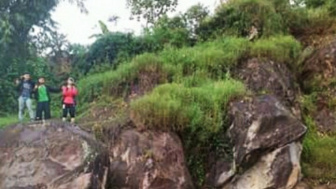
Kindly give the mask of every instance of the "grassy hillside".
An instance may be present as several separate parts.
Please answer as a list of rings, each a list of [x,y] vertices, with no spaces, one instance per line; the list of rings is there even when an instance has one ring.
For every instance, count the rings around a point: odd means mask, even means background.
[[[227,103],[234,98],[250,93],[241,82],[232,78],[230,74],[238,65],[242,61],[252,57],[257,57],[261,59],[271,59],[278,62],[283,62],[290,66],[295,68],[301,52],[301,44],[292,37],[279,35],[260,39],[254,42],[250,42],[246,38],[232,37],[225,37],[204,43],[200,43],[193,47],[176,48],[168,47],[157,53],[148,53],[135,57],[131,62],[122,64],[117,69],[89,76],[80,81],[78,87],[83,91],[79,99],[81,103],[91,102],[96,105],[100,99],[113,98],[118,99],[122,98],[127,104],[127,111],[135,126],[141,130],[146,129],[173,131],[181,136],[185,148],[189,166],[194,177],[200,185],[204,184],[205,172],[208,156],[215,148],[223,159],[231,159],[231,146],[225,138],[225,132],[229,125],[227,118]],[[95,126],[94,130],[99,134],[107,128],[100,129]],[[84,113],[89,111],[86,105]]]
[[[144,36],[132,38],[129,34],[109,33],[100,37],[88,50],[82,49],[81,53],[72,55],[72,71],[82,78],[77,82],[80,93],[78,100],[78,117],[81,124],[95,133],[99,139],[108,139],[109,129],[118,126],[135,127],[140,130],[151,129],[176,132],[182,140],[190,171],[199,186],[204,186],[209,156],[215,151],[217,158],[228,160],[232,157],[231,146],[225,134],[230,124],[227,115],[228,102],[236,98],[253,93],[231,74],[249,58],[268,60],[286,65],[302,86],[301,103],[303,122],[308,126],[308,132],[303,144],[302,164],[304,177],[314,183],[336,182],[336,174],[333,169],[336,165],[336,133],[325,133],[318,130],[318,124],[315,118],[318,104],[317,96],[329,92],[326,106],[330,107],[331,112],[336,114],[336,108],[334,94],[321,87],[322,76],[304,86],[302,77],[306,59],[317,49],[335,39],[335,0],[316,1],[312,0],[304,0],[305,6],[291,3],[281,0],[230,0],[216,8],[214,15],[203,16],[201,20],[195,17],[188,21],[181,15],[171,18],[165,17],[146,30]],[[256,27],[259,33],[255,40],[249,42],[248,37],[252,25]],[[11,117],[0,118],[0,127],[13,123],[17,118]],[[310,91],[302,90],[308,86],[312,86]],[[196,21],[195,25],[190,26],[191,21]],[[60,106],[56,100],[54,106]]]

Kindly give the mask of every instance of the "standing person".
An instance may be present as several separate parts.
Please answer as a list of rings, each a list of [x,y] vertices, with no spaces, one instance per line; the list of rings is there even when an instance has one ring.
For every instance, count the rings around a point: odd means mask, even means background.
[[[75,118],[76,104],[75,97],[77,96],[78,92],[75,86],[74,79],[70,77],[71,78],[68,78],[66,85],[62,87],[63,101],[62,100],[63,106],[63,121],[67,121],[66,120],[69,113],[71,118],[71,123],[73,123],[75,122]]]
[[[44,77],[40,77],[34,91],[37,102],[36,116],[36,120],[42,120],[43,116],[42,114],[44,114],[44,120],[47,120],[51,118],[50,107],[50,103],[51,99],[50,97],[50,93],[54,93],[61,92],[60,88],[54,88],[47,85],[45,85],[45,79]]]
[[[20,122],[23,121],[23,115],[25,106],[27,107],[31,121],[33,121],[35,116],[34,114],[32,102],[32,98],[33,90],[35,86],[35,84],[31,79],[31,78],[30,74],[27,73],[22,76],[16,81],[17,85],[17,90],[19,94],[18,103],[19,107],[19,111],[18,116]]]

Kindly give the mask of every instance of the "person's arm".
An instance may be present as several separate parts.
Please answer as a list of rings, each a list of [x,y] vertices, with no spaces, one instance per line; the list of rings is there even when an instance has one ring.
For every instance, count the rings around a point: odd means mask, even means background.
[[[73,96],[77,96],[78,95],[78,91],[76,87],[74,86],[73,85],[71,92]]]
[[[62,95],[64,96],[68,95],[68,90],[66,86],[63,86],[62,89]]]
[[[61,88],[57,87],[53,87],[47,86],[47,87],[49,91],[49,92],[54,93],[58,93],[62,91]]]
[[[16,83],[17,84],[16,89],[18,92],[21,92],[22,87],[23,83],[23,82],[22,78],[21,78],[17,80]]]
[[[37,85],[39,84],[33,85],[32,83],[33,92],[37,92],[39,86]]]
[[[36,100],[38,100],[38,89],[39,85],[37,84],[34,83],[36,82],[31,81],[31,86],[32,88],[31,95],[35,97]]]

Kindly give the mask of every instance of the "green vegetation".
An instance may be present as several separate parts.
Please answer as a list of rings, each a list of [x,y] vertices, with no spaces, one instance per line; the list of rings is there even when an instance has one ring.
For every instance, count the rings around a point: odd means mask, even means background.
[[[335,148],[336,142],[336,135],[328,135],[322,134],[317,132],[315,123],[313,119],[308,115],[305,119],[306,124],[309,130],[307,135],[304,140],[303,145],[304,151],[303,149],[302,159],[303,173],[306,178],[314,179],[320,182],[325,183],[332,181],[336,181],[335,167],[336,165],[336,158],[335,160],[336,152]]]
[[[58,85],[69,75],[77,77],[80,94],[78,98],[80,121],[101,139],[108,140],[108,136],[104,136],[109,127],[126,125],[130,118],[138,129],[151,129],[177,132],[182,139],[189,167],[194,178],[199,186],[203,186],[207,170],[208,158],[216,151],[216,158],[230,159],[232,147],[225,134],[229,125],[227,117],[227,104],[234,98],[248,92],[243,84],[230,76],[236,68],[249,58],[258,58],[286,64],[297,76],[301,74],[305,59],[314,51],[311,47],[303,51],[303,47],[312,46],[316,47],[325,36],[334,34],[336,0],[297,0],[293,1],[275,0],[229,0],[216,8],[215,13],[211,15],[205,7],[199,4],[192,7],[186,12],[170,17],[165,14],[176,7],[177,0],[156,1],[152,0],[127,0],[127,4],[131,9],[132,15],[138,18],[142,16],[149,24],[140,36],[129,33],[111,32],[103,22],[98,22],[102,30],[100,34],[92,35],[97,38],[94,43],[87,47],[67,42],[65,36],[56,32],[52,25],[50,11],[57,5],[59,1],[33,3],[29,0],[4,0],[0,6],[5,8],[0,11],[0,76],[0,115],[12,114],[16,106],[14,79],[24,72],[30,72],[34,77],[45,76],[51,85]],[[321,179],[325,181],[336,181],[336,176],[332,168],[336,166],[335,156],[336,136],[331,133],[322,134],[318,132],[314,116],[317,109],[317,98],[325,88],[335,84],[334,80],[325,82],[321,76],[317,76],[312,82],[302,84],[311,89],[308,93],[303,95],[302,105],[305,122],[309,129],[303,148],[303,169],[307,179]],[[0,128],[16,122],[16,116],[0,117]],[[253,41],[249,41],[248,36],[253,25],[258,29],[258,37]],[[328,94],[327,106],[335,112],[336,100]],[[36,37],[30,32],[37,24],[42,30]],[[58,109],[60,101],[54,100],[52,106]],[[74,1],[84,10],[81,0]],[[42,56],[48,50],[49,54]]]
[[[3,116],[5,117],[0,117],[0,129],[5,127],[6,126],[17,123],[18,121],[18,120],[17,116]]]
[[[292,63],[297,59],[300,53],[301,49],[300,43],[290,36],[275,36],[270,38],[264,38],[252,43],[243,38],[229,37],[218,39],[214,41],[200,44],[193,47],[177,48],[171,47],[167,48],[161,52],[154,54],[146,54],[140,55],[134,58],[131,63],[123,63],[117,69],[101,73],[91,75],[84,78],[79,82],[79,86],[84,93],[81,94],[80,99],[83,102],[91,102],[100,95],[112,95],[129,94],[131,85],[145,85],[162,84],[171,81],[180,83],[185,81],[185,77],[192,76],[196,74],[201,77],[208,78],[216,80],[221,79],[225,79],[228,72],[236,66],[237,66],[240,60],[250,57],[269,58],[275,61]],[[150,83],[142,83],[141,77],[145,74],[149,77]]]
[[[108,96],[127,98],[134,93],[140,96],[130,102],[130,118],[139,129],[152,129],[178,132],[183,141],[190,169],[195,170],[192,174],[200,186],[204,183],[208,155],[214,148],[216,152],[223,151],[219,157],[229,160],[232,149],[224,134],[229,125],[226,121],[227,109],[227,103],[233,98],[246,93],[244,84],[231,78],[229,73],[243,60],[250,57],[268,58],[289,64],[295,63],[301,51],[300,43],[290,36],[274,36],[269,38],[263,38],[254,42],[249,42],[246,38],[225,37],[204,43],[200,43],[193,47],[178,48],[174,47],[166,47],[163,51],[155,53],[148,53],[137,56],[129,63],[121,63],[117,69],[88,76],[80,80],[78,87],[82,90],[79,100],[84,104],[90,102],[99,101],[99,97]],[[100,134],[101,130],[94,127],[95,132]],[[194,156],[194,152],[200,155]]]
[[[336,142],[336,135],[333,133],[321,133],[318,131],[316,123],[312,116],[317,110],[316,103],[317,105],[317,95],[320,94],[315,92],[311,94],[304,96],[301,104],[303,108],[304,114],[304,122],[308,128],[308,132],[303,142],[303,146],[302,163],[303,173],[306,178],[311,179],[320,183],[327,183],[331,181],[336,182],[336,176],[334,168],[336,165],[336,158],[335,160],[336,152],[335,148]]]
[[[208,35],[220,35],[225,34],[239,36],[247,36],[253,24],[261,32],[259,36],[266,36],[277,35],[286,33],[286,28],[284,24],[282,16],[277,12],[274,5],[272,1],[258,0],[232,0],[227,3],[223,3],[216,11],[215,15],[203,22],[201,26],[198,30],[198,34],[208,39]]]
[[[291,36],[276,36],[268,38],[264,39],[261,39],[257,41],[252,45],[251,50],[250,56],[254,57],[265,58],[265,57],[269,59],[273,60],[277,62],[287,63],[290,66],[295,68],[297,66],[295,65],[290,65],[291,63],[295,63],[299,56],[301,52],[301,44]]]
[[[230,79],[218,82],[208,82],[200,86],[192,87],[186,87],[181,84],[167,84],[159,86],[151,93],[131,103],[132,119],[139,128],[183,132],[186,128],[192,132],[197,132],[196,136],[201,139],[206,139],[211,135],[218,132],[223,125],[224,119],[226,116],[226,109],[228,101],[234,97],[245,93],[244,84]]]

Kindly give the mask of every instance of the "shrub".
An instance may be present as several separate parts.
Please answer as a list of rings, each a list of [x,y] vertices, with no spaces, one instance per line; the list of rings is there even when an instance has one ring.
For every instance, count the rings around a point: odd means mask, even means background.
[[[319,134],[316,128],[316,124],[312,117],[306,115],[304,118],[305,123],[308,127],[308,132],[303,142],[302,164],[304,176],[310,179],[318,179],[323,182],[336,181],[336,175],[334,169],[336,165],[336,152],[335,148],[336,144],[336,135],[327,135]]]
[[[305,137],[303,145],[304,145],[302,158],[303,170],[305,177],[312,179],[317,179],[327,181],[336,181],[336,175],[334,169],[336,165],[336,152],[335,148],[336,144],[336,136],[319,136],[311,130],[309,135]]]
[[[228,79],[224,81],[214,82],[209,82],[203,85],[196,87],[187,87],[181,84],[171,83],[173,84],[165,84],[158,87],[151,93],[131,103],[132,118],[137,127],[144,128],[176,131],[181,132],[187,128],[191,130],[191,132],[198,133],[198,136],[201,140],[206,138],[210,135],[217,132],[222,127],[225,116],[227,102],[233,97],[245,93],[244,85],[236,80]]]
[[[291,16],[294,17],[289,19],[291,19],[291,23],[289,23],[289,26],[291,34],[298,38],[300,38],[300,40],[304,40],[305,36],[306,37],[310,38],[315,36],[313,35],[325,35],[334,33],[335,21],[335,17],[331,16],[327,8],[323,7],[318,7],[320,8],[299,8],[291,11]],[[305,45],[312,45],[313,42],[306,43],[308,44]]]
[[[286,32],[286,28],[283,23],[281,15],[277,13],[274,7],[273,3],[267,0],[232,0],[225,3],[223,3],[216,11],[215,15],[211,18],[204,21],[198,29],[197,32],[202,38],[207,39],[212,35],[221,34],[219,35],[226,34],[238,36],[248,36],[251,26],[254,25],[258,28],[260,35],[265,36],[270,36],[276,34],[282,34]]]
[[[225,79],[227,73],[239,63],[241,59],[249,57],[267,58],[279,62],[291,63],[295,62],[301,49],[300,43],[291,37],[287,36],[276,36],[262,39],[250,43],[247,39],[242,38],[230,37],[220,38],[214,41],[200,44],[193,47],[187,47],[179,49],[170,47],[157,54],[145,54],[135,57],[132,62],[121,64],[117,69],[97,74],[90,75],[80,81],[79,86],[82,92],[80,96],[82,101],[90,102],[102,94],[111,95],[119,95],[129,92],[131,86],[135,85],[142,90],[141,94],[154,88],[156,85],[168,82],[183,83],[186,77],[198,75],[203,78],[217,80]]]
[[[125,63],[120,65],[117,70],[113,70],[105,72],[98,74],[91,75],[83,79],[79,83],[79,88],[83,91],[80,96],[82,102],[90,102],[99,96],[103,94],[111,95],[115,94],[119,94],[127,90],[130,84],[133,83],[137,84],[137,80],[142,73],[147,72],[155,73],[159,73],[160,78],[157,78],[159,83],[163,83],[167,80],[169,75],[174,72],[174,68],[168,65],[163,64],[159,57],[158,57],[153,54],[145,54],[138,56],[130,63]]]
[[[299,42],[292,37],[290,36],[274,36],[269,38],[265,38],[255,41],[251,47],[250,54],[250,56],[254,57],[263,58],[267,58],[274,61],[278,62],[289,63],[295,63],[299,56],[301,52],[301,46]]]
[[[248,41],[242,38],[229,37],[225,38],[222,38],[215,41],[202,44],[192,47],[179,49],[173,48],[169,48],[163,51],[160,55],[165,64],[171,64],[175,66],[179,67],[181,72],[179,76],[185,76],[192,75],[194,72],[202,70],[203,73],[208,73],[208,77],[217,79],[222,78],[225,74],[227,72],[236,65],[238,64],[240,58],[246,53],[248,46]]]

